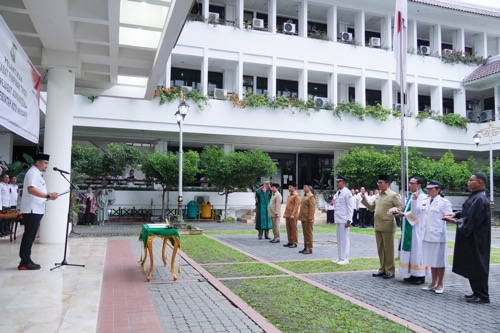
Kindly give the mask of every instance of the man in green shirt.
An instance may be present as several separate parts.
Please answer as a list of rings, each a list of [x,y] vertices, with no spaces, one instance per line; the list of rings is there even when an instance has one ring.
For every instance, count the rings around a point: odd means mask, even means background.
[[[379,175],[377,183],[380,193],[376,200],[372,203],[368,201],[364,192],[362,195],[362,202],[370,211],[374,211],[374,226],[380,265],[378,272],[371,274],[375,277],[382,277],[385,279],[390,279],[395,277],[394,240],[396,229],[396,222],[393,214],[387,211],[392,208],[397,208],[400,212],[402,209],[401,199],[398,194],[390,189],[391,177],[388,175]]]

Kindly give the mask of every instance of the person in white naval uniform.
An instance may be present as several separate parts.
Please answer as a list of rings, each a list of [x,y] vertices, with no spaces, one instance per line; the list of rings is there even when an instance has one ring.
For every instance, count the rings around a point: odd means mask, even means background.
[[[354,205],[351,192],[346,186],[347,179],[343,176],[337,175],[336,183],[339,190],[334,196],[335,206],[335,214],[336,234],[338,253],[338,259],[331,262],[341,265],[345,265],[349,263],[348,259],[349,255],[350,242],[349,241],[349,228],[350,228],[353,215]]]
[[[424,231],[423,242],[423,264],[431,269],[432,280],[430,284],[422,289],[425,290],[433,290],[438,294],[442,294],[444,291],[443,281],[446,267],[448,266],[447,243],[447,234],[446,221],[442,219],[444,215],[453,213],[451,204],[447,199],[443,198],[441,193],[442,185],[439,181],[432,180],[428,184],[426,188],[428,192],[428,198],[419,202],[417,193],[414,193],[412,200],[412,207],[416,207],[409,216],[413,215],[422,225]]]

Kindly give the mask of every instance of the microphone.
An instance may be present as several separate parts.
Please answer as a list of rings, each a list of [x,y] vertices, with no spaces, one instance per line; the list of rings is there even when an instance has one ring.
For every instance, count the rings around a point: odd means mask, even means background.
[[[59,171],[58,172],[66,174],[70,174],[69,172],[56,168],[58,167],[53,167],[54,172],[55,171]]]

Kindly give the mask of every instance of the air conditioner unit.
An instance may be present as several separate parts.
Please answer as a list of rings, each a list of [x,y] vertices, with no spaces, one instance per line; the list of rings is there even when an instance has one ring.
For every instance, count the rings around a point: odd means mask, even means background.
[[[469,110],[467,110],[467,118],[472,122],[478,122],[480,119],[480,112]]]
[[[184,93],[188,93],[186,92],[192,91],[193,88],[190,86],[181,86],[181,91]]]
[[[402,104],[397,103],[393,104],[393,111],[401,111],[401,105]]]
[[[493,110],[483,110],[485,111],[480,111],[480,120],[481,122],[485,122],[488,121],[493,120]]]
[[[452,49],[443,49],[442,51],[442,55],[452,55],[453,51]]]
[[[214,98],[219,99],[225,99],[227,95],[227,90],[225,89],[221,89],[215,88],[214,91]]]
[[[329,102],[328,98],[322,97],[315,97],[314,100],[315,106],[319,108],[325,108],[329,103]]]
[[[352,33],[346,32],[341,32],[341,40],[345,42],[348,41],[352,41],[353,39]]]
[[[208,21],[210,23],[219,23],[219,13],[209,12]]]
[[[426,55],[430,55],[431,53],[430,47],[425,45],[420,45],[419,48],[419,52],[422,54]]]
[[[254,28],[263,29],[264,27],[264,21],[263,19],[253,18],[252,23],[252,27]]]
[[[283,24],[283,33],[290,34],[295,34],[296,32],[296,27],[294,23],[289,23],[287,22]]]
[[[196,196],[194,197],[194,201],[199,205],[201,205],[203,202],[208,203],[210,199],[208,198],[211,198],[207,195],[208,196]]]
[[[381,45],[381,39],[377,37],[373,37],[369,38],[369,45],[375,47],[380,47]]]

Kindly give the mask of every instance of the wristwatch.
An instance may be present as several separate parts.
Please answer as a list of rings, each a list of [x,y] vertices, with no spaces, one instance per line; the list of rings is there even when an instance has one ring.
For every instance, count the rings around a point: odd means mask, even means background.
[[[47,194],[46,197],[48,199],[50,199],[50,194]]]

